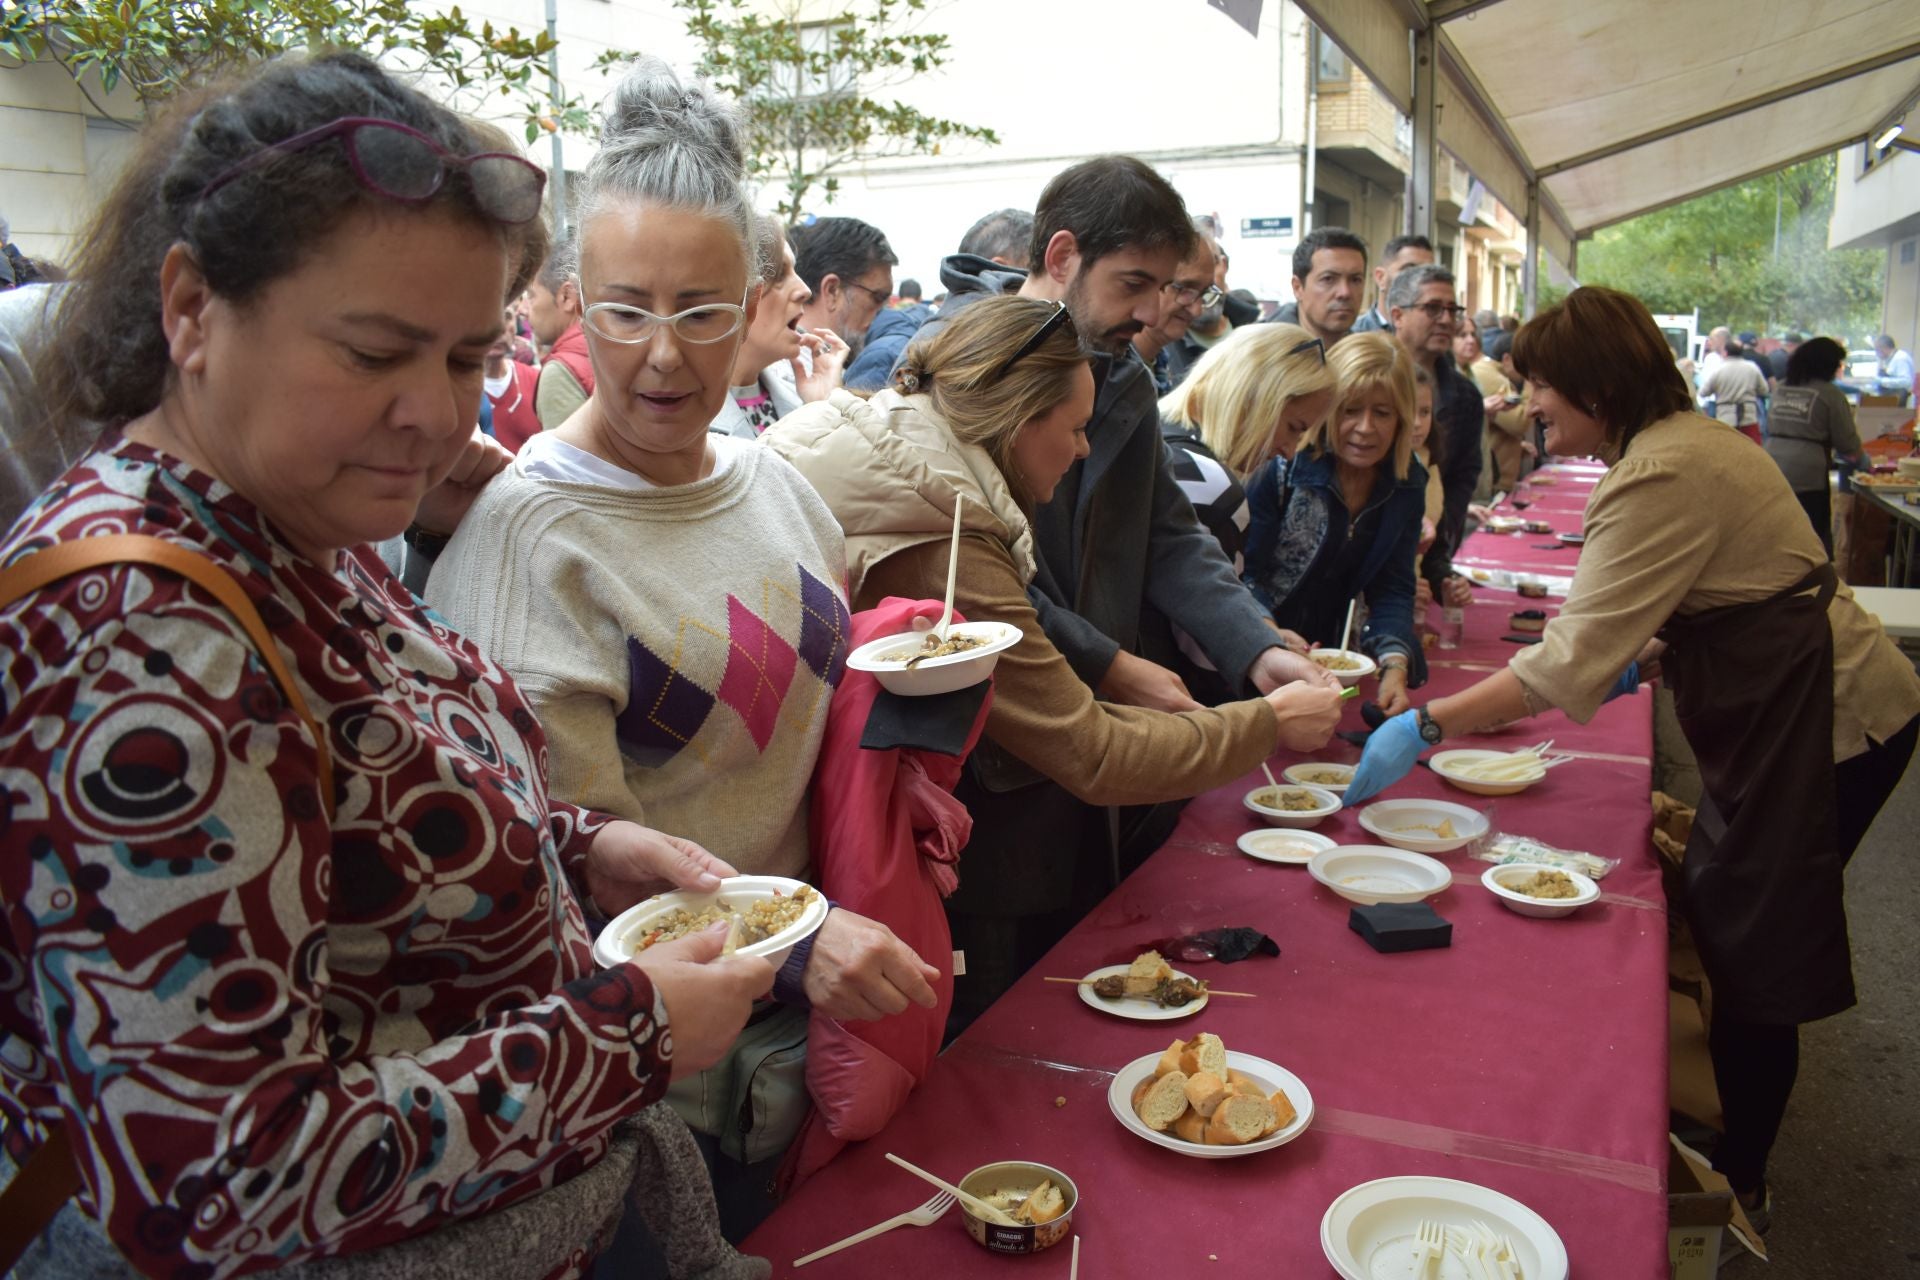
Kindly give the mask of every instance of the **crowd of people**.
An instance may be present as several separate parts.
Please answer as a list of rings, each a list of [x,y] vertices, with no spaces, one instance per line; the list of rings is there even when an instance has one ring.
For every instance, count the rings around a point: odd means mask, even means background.
[[[540,173],[491,128],[450,114],[356,54],[328,54],[187,95],[153,123],[83,242],[72,282],[9,321],[5,434],[23,441],[0,561],[7,859],[0,860],[0,1174],[60,1191],[18,1274],[428,1274],[551,1275],[764,1275],[731,1246],[768,1213],[807,1115],[809,1026],[911,1018],[956,1035],[1163,841],[1185,800],[1330,739],[1343,709],[1339,683],[1308,651],[1345,644],[1378,664],[1380,714],[1349,798],[1377,792],[1444,737],[1558,708],[1582,720],[1665,662],[1731,837],[1690,856],[1687,906],[1715,985],[1729,1132],[1721,1167],[1755,1206],[1792,1076],[1793,1027],[1851,1003],[1838,873],[1913,752],[1920,680],[1833,578],[1807,520],[1824,441],[1847,452],[1828,343],[1806,342],[1786,363],[1763,453],[1701,414],[1644,306],[1588,288],[1518,330],[1466,311],[1429,241],[1314,229],[1293,253],[1293,302],[1271,318],[1230,290],[1217,231],[1141,160],[1107,155],[1066,167],[1027,209],[987,213],[942,264],[936,310],[876,226],[844,216],[787,229],[752,208],[736,109],[650,60],[626,72],[557,242]],[[923,880],[947,933],[909,946],[905,921],[844,904],[776,968],[724,949],[724,927],[596,968],[593,930],[646,895],[750,872],[813,880],[835,900],[816,819],[853,767],[836,753],[855,630],[887,609],[933,612],[951,580],[958,614],[1017,628],[952,791],[953,864]],[[1608,458],[1573,599],[1507,672],[1423,707],[1429,605],[1463,608],[1473,588],[1453,564],[1483,494],[1512,486],[1541,453]],[[918,838],[875,819],[843,860],[914,855]],[[1778,824],[1776,743],[1821,805]],[[1708,378],[1743,428],[1738,372]],[[1815,903],[1817,937],[1781,914]],[[1723,663],[1746,680],[1730,712]]]

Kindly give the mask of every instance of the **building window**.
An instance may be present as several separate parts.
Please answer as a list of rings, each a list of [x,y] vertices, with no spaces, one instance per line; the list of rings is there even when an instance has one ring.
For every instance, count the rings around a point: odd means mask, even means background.
[[[1344,51],[1324,33],[1316,30],[1315,36],[1316,50],[1316,77],[1320,90],[1348,88],[1351,77],[1350,64]]]
[[[1916,246],[1920,241],[1910,239],[1902,243],[1899,250],[1899,264],[1905,266],[1914,264],[1916,260]]]
[[[799,29],[800,44],[804,55],[803,60],[775,68],[771,78],[771,93],[778,98],[801,100],[835,97],[853,91],[855,78],[850,63],[834,56],[835,41],[848,24],[841,22],[804,23]]]

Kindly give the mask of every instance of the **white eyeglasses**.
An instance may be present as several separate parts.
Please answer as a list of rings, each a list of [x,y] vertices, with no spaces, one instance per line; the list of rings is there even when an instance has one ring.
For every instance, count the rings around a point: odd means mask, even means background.
[[[639,345],[648,342],[659,325],[671,326],[678,341],[699,345],[715,343],[733,335],[745,321],[744,293],[741,304],[702,304],[665,317],[632,305],[604,302],[589,305],[582,314],[583,325],[604,340],[624,345]]]

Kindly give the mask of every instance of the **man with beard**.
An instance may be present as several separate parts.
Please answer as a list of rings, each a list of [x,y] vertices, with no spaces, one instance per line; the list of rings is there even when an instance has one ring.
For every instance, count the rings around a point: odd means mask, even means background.
[[[1365,288],[1367,255],[1366,241],[1345,228],[1323,227],[1309,232],[1295,248],[1292,261],[1294,301],[1282,306],[1270,318],[1271,322],[1298,324],[1330,348],[1353,330]]]
[[[1183,380],[1189,368],[1213,342],[1230,331],[1221,309],[1224,294],[1214,281],[1216,250],[1213,239],[1199,219],[1195,221],[1196,242],[1194,251],[1180,265],[1172,282],[1163,292],[1160,319],[1133,338],[1133,348],[1152,371],[1157,393],[1164,396]],[[1196,334],[1203,321],[1209,322],[1212,330],[1202,341]]]
[[[804,332],[830,329],[857,351],[874,319],[891,299],[893,287],[892,269],[899,261],[882,231],[861,220],[844,217],[828,217],[789,231],[798,275],[812,293],[799,323]]]
[[[1181,196],[1149,166],[1129,156],[1104,156],[1076,164],[1050,181],[1036,208],[1028,275],[972,257],[942,264],[951,300],[920,332],[928,338],[978,295],[1006,292],[1063,303],[1082,341],[1094,354],[1096,403],[1087,425],[1090,455],[1076,462],[1032,518],[1038,569],[1029,592],[1046,634],[1082,679],[1107,701],[1176,712],[1199,706],[1176,673],[1139,655],[1143,611],[1149,604],[1197,640],[1237,698],[1303,679],[1325,684],[1329,675],[1282,647],[1278,634],[1179,488],[1163,451],[1153,377],[1130,344],[1161,317],[1167,290],[1196,241]],[[1111,811],[1090,806],[989,742],[972,754],[957,793],[975,819],[959,890],[947,901],[956,945],[973,956],[968,979],[957,988],[952,1031],[966,1024],[1166,836],[1179,806]]]

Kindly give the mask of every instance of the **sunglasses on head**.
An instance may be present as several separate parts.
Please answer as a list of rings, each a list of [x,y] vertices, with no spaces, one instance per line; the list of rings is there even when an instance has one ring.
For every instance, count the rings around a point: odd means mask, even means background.
[[[1326,362],[1325,344],[1318,338],[1310,338],[1300,342],[1288,349],[1285,355],[1290,356],[1303,353],[1311,349],[1318,349],[1320,362],[1323,366]]]
[[[229,167],[208,183],[197,199],[205,200],[234,179],[281,156],[303,150],[333,138],[340,137],[352,173],[363,188],[403,204],[425,204],[439,191],[451,170],[464,170],[481,211],[498,222],[513,224],[528,222],[539,215],[546,174],[521,156],[495,152],[456,157],[424,133],[400,123],[378,118],[353,116],[342,118],[270,145]]]
[[[1064,325],[1070,333],[1076,333],[1065,302],[1056,302],[1056,309],[1007,361],[1003,363],[994,375],[996,379],[1003,377],[1021,360],[1038,349],[1054,330]]]

